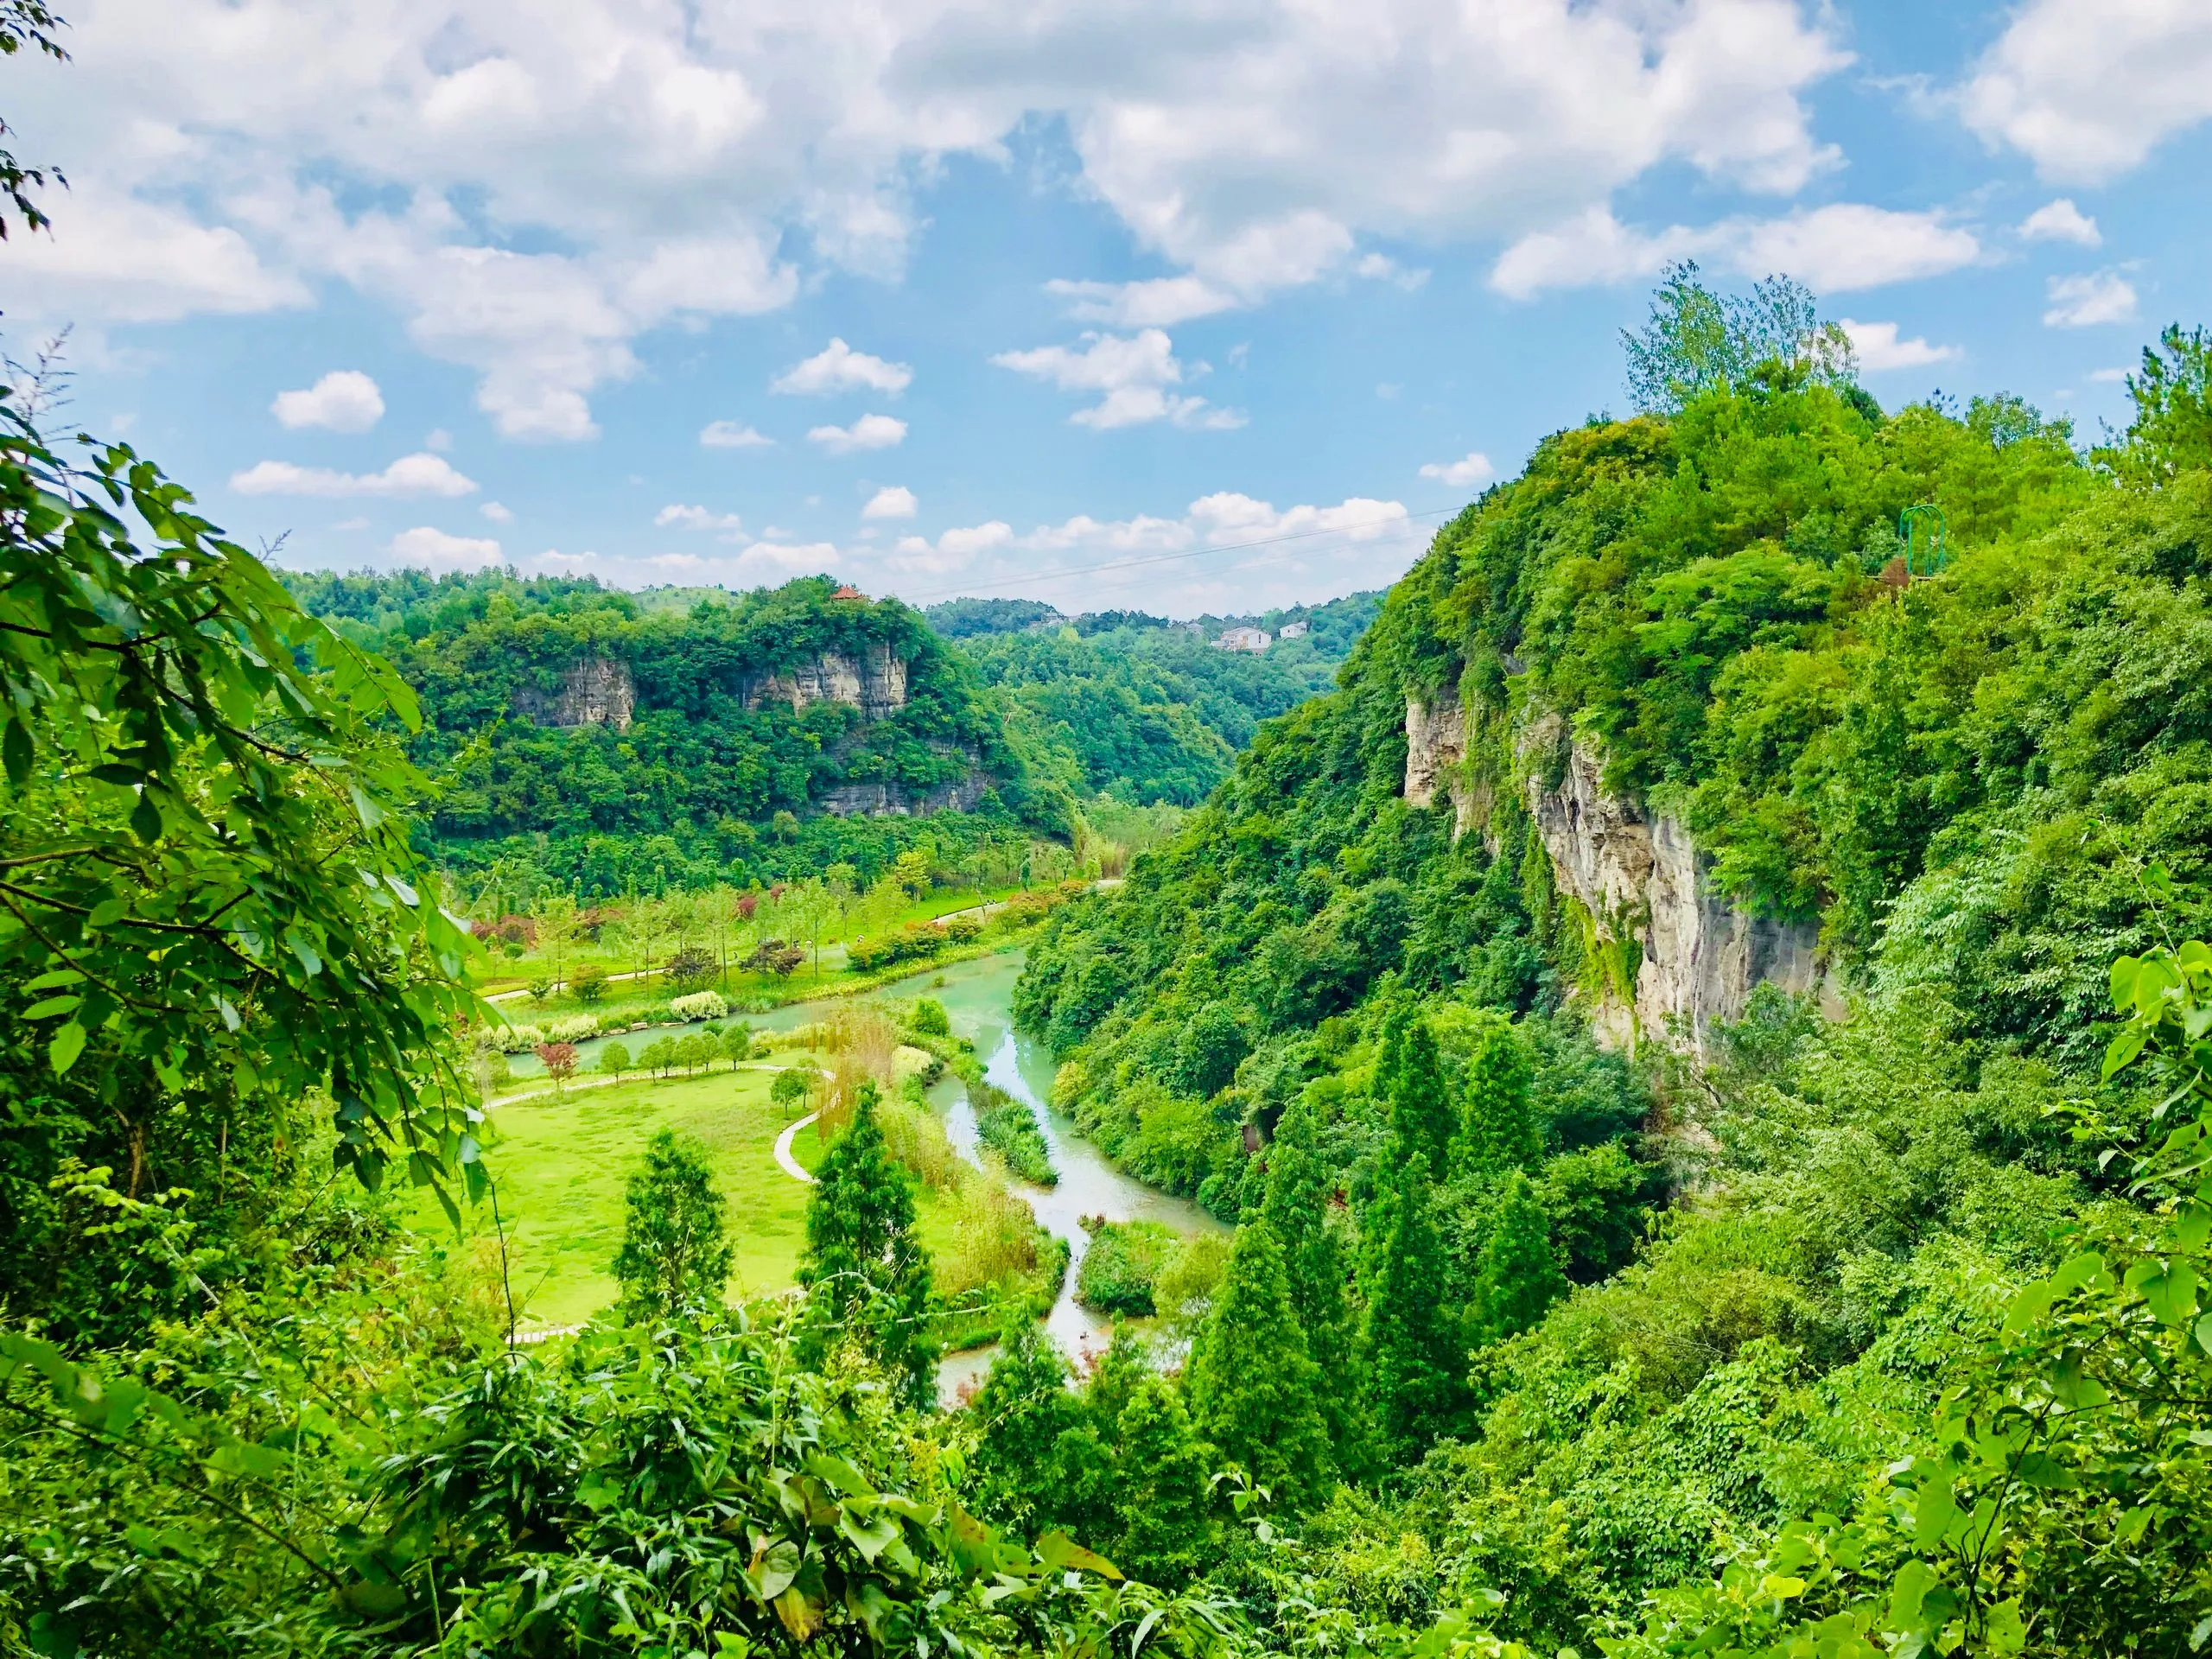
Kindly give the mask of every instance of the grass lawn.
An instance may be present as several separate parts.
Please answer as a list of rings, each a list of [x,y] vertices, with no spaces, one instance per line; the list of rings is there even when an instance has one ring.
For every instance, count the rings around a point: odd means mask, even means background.
[[[487,1117],[486,1156],[499,1185],[500,1212],[507,1225],[512,1286],[519,1315],[530,1325],[579,1323],[614,1299],[619,1290],[610,1269],[623,1230],[626,1183],[652,1136],[664,1126],[697,1137],[709,1149],[736,1249],[730,1296],[775,1292],[792,1285],[803,1247],[808,1188],[791,1179],[773,1160],[773,1143],[788,1122],[767,1097],[774,1070],[750,1067],[690,1078],[638,1081],[575,1090],[563,1098],[544,1096],[499,1108]],[[918,1188],[918,1232],[933,1255],[954,1246],[952,1209]],[[798,1131],[792,1151],[800,1166],[813,1170],[826,1150],[810,1128]],[[416,1224],[421,1230],[442,1230],[448,1224],[433,1203],[418,1211]],[[473,1234],[492,1231],[487,1204],[466,1217]]]
[[[626,1183],[653,1134],[664,1126],[696,1136],[707,1147],[728,1208],[729,1230],[737,1247],[732,1294],[760,1294],[790,1286],[801,1253],[807,1189],[791,1179],[775,1162],[772,1147],[785,1122],[767,1096],[773,1071],[750,1068],[685,1079],[645,1080],[575,1090],[562,1099],[544,1096],[499,1108],[488,1116],[486,1159],[499,1185],[500,1210],[509,1229],[511,1274],[519,1312],[532,1324],[570,1324],[590,1315],[618,1294],[610,1267],[622,1235]],[[798,1133],[794,1149],[798,1163],[811,1169],[823,1151],[809,1128]],[[471,1230],[490,1230],[489,1205],[468,1217]],[[425,1230],[446,1225],[433,1205],[419,1217]]]

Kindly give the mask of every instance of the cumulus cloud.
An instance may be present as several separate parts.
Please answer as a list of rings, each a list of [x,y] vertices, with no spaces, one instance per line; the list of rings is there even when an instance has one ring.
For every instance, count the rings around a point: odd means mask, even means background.
[[[749,544],[737,556],[736,563],[743,567],[760,568],[785,573],[827,570],[838,561],[839,550],[834,543],[825,542],[798,544],[764,539]]]
[[[807,438],[833,455],[894,447],[902,442],[909,429],[906,422],[888,416],[871,413],[861,416],[849,427],[823,425],[810,429]]]
[[[862,519],[912,518],[918,512],[918,502],[912,490],[903,486],[885,486],[877,490],[861,510]]]
[[[1862,370],[1872,372],[1922,367],[1960,359],[1963,355],[1962,348],[1954,346],[1933,346],[1923,337],[1900,339],[1900,326],[1893,321],[1861,322],[1848,317],[1840,320]]]
[[[2125,367],[2106,367],[2091,371],[2086,378],[2094,383],[2110,384],[2124,382],[2132,372]]]
[[[1975,234],[1933,212],[1902,212],[1856,204],[1836,204],[1768,219],[1735,218],[1699,229],[1678,226],[1651,234],[1622,225],[1606,207],[1595,207],[1549,231],[1533,233],[1508,248],[1492,269],[1491,285],[1510,297],[1527,298],[1550,289],[1611,283],[1649,276],[1669,261],[1689,257],[1714,259],[1747,276],[1786,272],[1823,293],[1852,291],[1942,274],[1973,263],[1982,252]]]
[[[2018,149],[2050,180],[2098,183],[2137,167],[2163,141],[2212,117],[2212,12],[2198,0],[2123,0],[2090,6],[2072,0],[2027,0],[1961,88],[1959,105],[1967,125],[1986,140]]]
[[[424,452],[401,457],[377,474],[354,474],[267,459],[231,477],[232,490],[245,495],[293,495],[328,498],[357,497],[456,497],[474,492],[479,486],[440,456]]]
[[[1167,391],[1185,379],[1185,367],[1174,354],[1170,337],[1160,328],[1146,328],[1129,337],[1102,333],[1085,334],[1082,348],[1056,346],[997,353],[990,360],[997,365],[1047,381],[1063,390],[1102,394],[1098,402],[1071,415],[1071,423],[1102,430],[1165,420],[1179,426],[1220,429],[1242,426],[1247,418],[1241,412],[1214,407],[1203,397]]]
[[[1096,9],[1062,0],[872,4],[586,7],[576,27],[548,27],[544,10],[485,0],[359,0],[335,12],[255,0],[106,0],[74,21],[73,67],[25,80],[10,116],[90,181],[68,197],[55,234],[10,250],[10,311],[106,324],[312,303],[316,289],[341,283],[397,313],[420,349],[474,372],[480,408],[510,438],[588,438],[595,391],[637,372],[639,337],[662,327],[780,308],[826,267],[895,277],[922,219],[912,192],[942,156],[1000,154],[1007,134],[1039,115],[1064,124],[1081,171],[1076,182],[1167,269],[1160,285],[1069,296],[1090,321],[1122,329],[1161,326],[1357,266],[1366,239],[1509,237],[1566,219],[1655,168],[1679,164],[1721,183],[1785,194],[1836,162],[1812,130],[1809,93],[1850,60],[1828,9],[1803,0],[1395,0],[1223,10],[1136,0],[1103,33]]]
[[[482,504],[479,510],[484,517],[496,523],[504,524],[512,522],[515,516],[512,510],[497,500]]]
[[[326,372],[310,388],[280,391],[271,404],[271,412],[286,429],[318,428],[352,435],[369,430],[382,416],[385,407],[376,381],[365,372],[347,370]]]
[[[772,382],[771,390],[785,394],[823,395],[853,390],[871,390],[895,397],[912,382],[912,368],[852,349],[842,338],[833,337],[823,351],[799,363]]]
[[[2019,234],[2026,240],[2055,240],[2069,242],[2093,248],[2101,245],[2102,238],[2094,219],[2082,213],[2070,199],[2058,198],[2035,211],[2019,226]]]
[[[716,420],[703,428],[699,435],[699,442],[703,447],[716,448],[742,448],[773,446],[774,441],[760,434],[750,425],[729,420]]]
[[[1046,283],[1046,290],[1068,302],[1069,314],[1077,320],[1126,327],[1167,327],[1235,308],[1243,302],[1238,296],[1194,276],[1120,283],[1057,279]]]
[[[656,526],[664,528],[675,526],[698,531],[715,531],[734,533],[741,530],[741,516],[732,513],[714,513],[702,506],[671,504],[660,508],[652,520]]]
[[[2138,295],[2133,285],[2114,271],[2104,271],[2092,274],[2050,277],[2046,285],[2050,305],[2042,317],[2046,327],[2076,327],[2134,321],[2137,316]]]
[[[1495,467],[1485,454],[1471,450],[1459,460],[1444,463],[1426,463],[1418,469],[1420,477],[1435,480],[1453,486],[1462,486],[1484,481],[1494,476]]]
[[[419,526],[402,531],[392,538],[389,550],[392,556],[404,565],[428,567],[434,569],[475,568],[499,563],[501,544],[494,539],[457,537],[430,526]]]

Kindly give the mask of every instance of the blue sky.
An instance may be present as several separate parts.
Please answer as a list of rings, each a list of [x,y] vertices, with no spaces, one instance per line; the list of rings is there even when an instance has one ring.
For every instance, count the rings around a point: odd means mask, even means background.
[[[2012,8],[1722,0],[1198,0],[1074,3],[513,0],[81,0],[67,67],[8,59],[0,84],[20,153],[64,167],[53,236],[0,247],[0,306],[15,355],[71,323],[74,423],[139,444],[249,544],[284,536],[287,563],[590,571],[617,583],[770,582],[820,569],[921,601],[969,591],[1189,613],[1316,600],[1394,579],[1444,517],[1554,429],[1624,403],[1618,330],[1639,320],[1657,265],[1688,255],[1726,283],[1786,269],[1854,326],[1866,385],[1890,407],[1931,391],[2016,391],[2091,435],[2123,416],[2122,371],[2166,321],[2212,321],[2212,10],[2196,0],[2028,0]]]

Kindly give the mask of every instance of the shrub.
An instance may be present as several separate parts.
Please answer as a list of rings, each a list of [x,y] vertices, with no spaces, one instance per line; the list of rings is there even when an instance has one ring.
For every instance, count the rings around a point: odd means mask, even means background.
[[[969,1084],[968,1093],[976,1123],[979,1141],[1002,1156],[1011,1171],[1023,1179],[1046,1187],[1057,1186],[1058,1174],[1051,1161],[1049,1147],[1027,1104],[979,1077]]]
[[[491,1046],[509,1055],[533,1050],[548,1039],[546,1032],[537,1025],[496,1025],[488,1028],[487,1036]]]
[[[673,998],[668,1006],[670,1014],[677,1019],[686,1020],[723,1018],[728,1014],[728,1002],[719,993],[712,990],[704,990]]]
[[[1154,1287],[1180,1243],[1175,1232],[1156,1222],[1135,1221],[1125,1223],[1102,1223],[1092,1230],[1090,1246],[1078,1271],[1076,1300],[1096,1313],[1147,1317],[1155,1312]]]
[[[917,1035],[945,1037],[950,1034],[949,1019],[943,1004],[935,999],[923,998],[916,1005],[910,1027]]]
[[[1037,1270],[1052,1240],[1039,1229],[1030,1208],[990,1174],[970,1174],[956,1190],[950,1202],[953,1245],[936,1259],[934,1281],[940,1296],[950,1298]]]
[[[971,942],[982,935],[984,925],[982,918],[968,914],[960,914],[949,918],[944,925],[944,931],[949,941],[954,944],[963,944]]]
[[[601,1001],[606,992],[608,976],[605,969],[595,963],[586,963],[577,969],[571,976],[569,988],[579,1001],[588,1005]]]
[[[879,1108],[878,1121],[891,1155],[930,1190],[941,1192],[957,1186],[968,1169],[949,1142],[939,1118],[926,1108],[903,1100],[884,1102]]]
[[[779,978],[788,976],[803,962],[805,953],[803,948],[795,944],[787,944],[778,938],[763,941],[740,965],[746,970],[769,973]]]
[[[556,1043],[573,1043],[598,1035],[600,1026],[598,1016],[591,1014],[582,1014],[554,1021],[545,1027],[547,1040]]]
[[[897,931],[872,938],[855,939],[848,948],[849,962],[856,971],[871,972],[911,960],[926,960],[940,952],[948,942],[943,931],[927,924],[909,924]]]
[[[717,964],[714,957],[704,950],[695,948],[686,948],[671,956],[664,966],[663,972],[667,982],[681,992],[698,989],[716,973]]]

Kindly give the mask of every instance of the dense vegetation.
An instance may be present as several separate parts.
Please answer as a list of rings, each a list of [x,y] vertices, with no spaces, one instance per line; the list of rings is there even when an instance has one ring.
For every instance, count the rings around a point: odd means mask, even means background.
[[[1103,1227],[1091,1294],[1155,1310],[1157,1349],[1127,1331],[1082,1377],[1025,1316],[962,1412],[930,1401],[936,1279],[899,1139],[927,1117],[855,1080],[807,1202],[802,1296],[724,1306],[733,1221],[699,1147],[657,1140],[628,1187],[619,1306],[545,1348],[520,1347],[463,1035],[484,1014],[406,817],[417,708],[408,680],[318,621],[129,450],[59,457],[0,399],[0,714],[1,1286],[0,1652],[71,1656],[900,1654],[1520,1659],[1569,1647],[1619,1656],[2187,1655],[2212,1633],[2205,1450],[2212,1433],[2212,952],[2201,933],[2205,559],[2212,555],[2211,352],[2177,332],[2136,382],[2137,423],[2097,461],[2017,404],[1878,413],[1835,359],[1694,350],[1701,289],[1675,283],[1637,360],[1656,410],[1562,435],[1441,536],[1324,696],[1268,725],[1177,841],[1047,925],[1021,1002],[1065,1058],[1058,1090],[1114,1154],[1238,1222],[1224,1252]],[[1614,781],[1693,823],[1743,904],[1821,920],[1855,1006],[1842,1021],[1770,989],[1694,1054],[1601,1052],[1584,1017],[1632,982],[1633,919],[1574,907],[1523,804],[1573,735]],[[1402,800],[1405,699],[1459,695],[1471,829]],[[394,1173],[493,1213],[485,1252],[427,1247],[397,1226]],[[1895,499],[1943,505],[1952,562],[1931,581],[1884,582]]]

